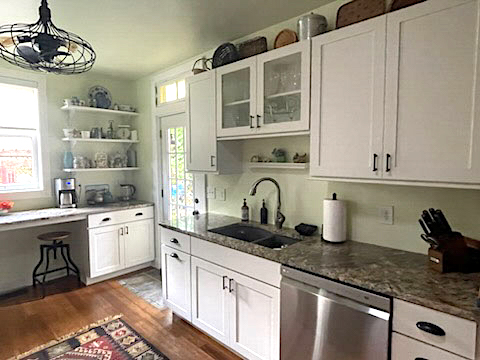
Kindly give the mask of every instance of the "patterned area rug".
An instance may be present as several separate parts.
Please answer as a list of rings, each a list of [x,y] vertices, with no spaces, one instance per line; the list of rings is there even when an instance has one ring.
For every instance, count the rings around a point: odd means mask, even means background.
[[[156,269],[149,269],[143,272],[134,274],[129,277],[117,281],[122,285],[152,305],[160,309],[164,309],[165,306],[162,294],[162,287],[160,271]]]
[[[139,360],[169,360],[166,356],[156,349],[147,341],[137,333],[124,321],[117,316],[112,319],[106,320],[93,325],[87,329],[82,329],[75,334],[46,345],[14,358],[17,360],[128,360],[132,359]]]

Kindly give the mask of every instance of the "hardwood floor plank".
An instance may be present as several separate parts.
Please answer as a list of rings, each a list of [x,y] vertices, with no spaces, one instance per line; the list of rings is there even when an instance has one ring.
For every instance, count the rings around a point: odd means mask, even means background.
[[[178,317],[174,316],[169,309],[157,309],[121,285],[115,280],[109,280],[101,283],[61,293],[56,293],[60,290],[69,288],[67,284],[58,285],[52,284],[49,293],[55,293],[45,298],[28,302],[26,293],[20,293],[17,299],[10,297],[0,304],[0,359],[5,359],[24,352],[87,326],[109,316],[124,314],[123,319],[144,337],[172,360],[239,360],[240,358],[218,343]]]

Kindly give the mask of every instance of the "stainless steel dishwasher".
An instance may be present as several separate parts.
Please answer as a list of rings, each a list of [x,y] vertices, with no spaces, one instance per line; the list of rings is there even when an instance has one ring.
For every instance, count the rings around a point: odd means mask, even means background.
[[[281,360],[387,360],[389,356],[391,299],[303,272],[286,266],[282,266],[281,297]]]

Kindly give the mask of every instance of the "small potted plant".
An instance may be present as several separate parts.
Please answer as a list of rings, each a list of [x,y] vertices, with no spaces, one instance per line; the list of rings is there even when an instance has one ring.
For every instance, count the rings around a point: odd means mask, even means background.
[[[4,215],[8,214],[9,211],[13,208],[14,202],[12,201],[3,201],[1,202],[0,203],[0,215]]]

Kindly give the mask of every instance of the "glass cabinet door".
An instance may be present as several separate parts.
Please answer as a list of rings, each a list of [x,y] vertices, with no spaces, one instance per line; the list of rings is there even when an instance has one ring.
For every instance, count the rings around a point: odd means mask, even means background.
[[[282,132],[305,131],[309,129],[310,71],[310,41],[302,41],[302,42],[271,51],[258,57],[258,97],[257,112],[259,116],[259,132]]]
[[[233,136],[249,134],[256,128],[255,117],[253,113],[256,109],[256,86],[255,81],[256,61],[255,57],[237,62],[233,64],[224,66],[217,69],[217,136]]]

